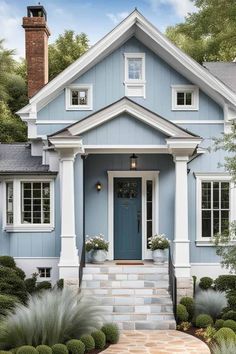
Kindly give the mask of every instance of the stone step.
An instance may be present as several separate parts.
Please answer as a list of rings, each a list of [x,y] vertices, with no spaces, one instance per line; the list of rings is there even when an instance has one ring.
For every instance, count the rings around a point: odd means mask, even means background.
[[[138,305],[142,306],[143,305],[149,305],[153,304],[158,305],[172,305],[172,301],[169,295],[169,294],[165,295],[158,295],[146,296],[148,295],[142,296],[111,296],[96,296],[95,300],[99,303],[99,305],[117,306],[122,305],[124,306],[133,305],[133,306]]]
[[[159,281],[164,280],[168,281],[169,277],[169,275],[164,273],[156,273],[158,274],[153,273],[149,274],[150,273],[142,274],[134,274],[122,273],[118,274],[114,273],[110,274],[111,273],[85,273],[83,276],[83,280],[86,281],[136,281],[140,280],[149,281]]]
[[[168,320],[164,321],[128,321],[116,322],[116,323],[121,330],[166,330],[170,329],[171,330],[175,330],[176,328],[176,322],[173,320]]]
[[[103,316],[105,322],[113,322],[134,321],[163,321],[174,320],[174,318],[173,313],[146,313],[148,314],[142,313],[105,313]]]
[[[106,266],[86,265],[86,266],[83,270],[83,274],[93,274],[97,273],[112,274],[164,274],[168,274],[168,267],[164,265],[162,266]]]
[[[111,288],[113,287],[107,288],[84,288],[84,286],[81,290],[84,295],[89,296],[93,296],[120,295],[135,295],[140,296],[140,295],[144,296],[151,295],[168,295],[168,290],[164,288],[163,289],[159,288],[142,288],[138,289],[122,288]]]
[[[166,280],[155,281],[135,280],[130,280],[112,281],[106,280],[108,281],[83,280],[82,283],[82,287],[87,289],[94,288],[101,288],[99,289],[106,288],[112,288],[133,289],[137,289],[152,288],[167,289],[169,286],[169,282]]]
[[[144,305],[137,305],[133,306],[129,305],[112,305],[102,304],[98,302],[97,307],[102,310],[106,313],[121,313],[119,314],[126,313],[137,313],[141,314],[160,313],[172,313],[173,309],[172,305],[171,304],[167,305],[158,305],[154,304]]]

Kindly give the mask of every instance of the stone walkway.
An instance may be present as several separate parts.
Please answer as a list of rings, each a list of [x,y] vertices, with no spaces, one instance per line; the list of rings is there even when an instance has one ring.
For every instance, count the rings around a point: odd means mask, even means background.
[[[120,340],[118,344],[112,345],[103,352],[105,354],[173,354],[210,354],[210,351],[207,345],[200,340],[192,336],[185,333],[179,331],[169,330],[156,330],[154,331],[126,331],[122,332]]]

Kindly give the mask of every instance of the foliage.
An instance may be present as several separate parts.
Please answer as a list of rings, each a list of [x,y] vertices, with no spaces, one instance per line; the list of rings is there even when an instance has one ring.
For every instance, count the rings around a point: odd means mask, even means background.
[[[66,346],[67,345],[61,344],[54,344],[52,347],[52,353],[55,354],[69,354],[69,352]]]
[[[15,267],[14,269],[16,273],[19,277],[20,278],[23,280],[24,280],[26,276],[24,271],[20,268],[19,267]]]
[[[177,324],[177,329],[180,330],[184,331],[188,331],[192,324],[190,323],[192,322],[183,321],[185,322],[181,322],[178,326]]]
[[[88,352],[94,349],[95,347],[95,342],[92,336],[90,335],[85,335],[81,336],[80,340],[84,343],[85,347],[85,351]]]
[[[230,340],[234,341],[236,340],[236,336],[233,330],[229,328],[224,328],[219,329],[213,337],[215,341],[219,343],[223,341],[226,341]]]
[[[214,282],[212,278],[208,277],[203,277],[200,279],[199,286],[202,290],[206,290],[210,288],[211,288],[211,287],[213,283]]]
[[[174,43],[200,63],[204,61],[232,61],[236,58],[235,39],[235,28],[236,2],[233,0],[226,0],[222,1],[212,0],[195,0],[194,3],[197,8],[196,12],[190,14],[185,18],[185,22],[167,28],[166,33],[167,35]],[[225,26],[221,26],[223,22]]]
[[[224,320],[222,319],[217,319],[214,325],[217,330],[223,327],[224,325]]]
[[[213,320],[211,316],[207,314],[201,314],[196,317],[196,327],[201,328],[206,328],[210,325],[213,325]]]
[[[61,290],[64,288],[64,279],[59,279],[56,284],[57,284],[57,288]]]
[[[230,328],[235,332],[236,332],[236,321],[232,320],[229,319],[229,320],[224,321],[223,327]]]
[[[203,337],[206,342],[209,343],[211,342],[214,337],[215,333],[216,335],[217,330],[213,327],[210,325],[208,326],[206,327],[208,328],[201,328],[199,329],[195,332],[197,336],[199,336]]]
[[[7,311],[12,310],[17,302],[18,301],[19,301],[17,297],[10,295],[8,295],[0,294],[0,315],[5,315]]]
[[[169,248],[169,241],[164,234],[156,234],[148,239],[148,243],[152,251],[159,249],[163,250]]]
[[[83,342],[81,340],[73,339],[69,341],[68,341],[66,345],[68,350],[70,354],[84,354],[85,350],[85,346]]]
[[[217,290],[222,291],[226,291],[236,289],[236,275],[220,275],[215,281],[215,286]]]
[[[14,268],[16,267],[16,264],[14,258],[10,256],[0,256],[0,265],[5,267]]]
[[[95,344],[95,348],[98,349],[103,349],[105,346],[106,342],[106,338],[104,333],[100,330],[96,331],[95,331],[91,333],[92,338],[93,337]]]
[[[51,80],[86,52],[89,46],[89,41],[87,36],[85,33],[75,34],[75,32],[71,30],[65,30],[65,32],[58,37],[54,43],[49,45],[49,79]]]
[[[213,289],[211,289],[204,291],[200,291],[196,294],[195,299],[195,310],[196,314],[206,314],[210,315],[213,319],[216,319],[221,313],[223,308],[227,306],[227,300],[225,295],[226,294],[221,292],[212,290]]]
[[[115,324],[110,323],[103,326],[101,330],[102,330],[106,337],[106,341],[109,343],[114,344],[118,343],[120,334],[118,326]]]
[[[2,101],[0,101],[0,141],[3,143],[11,143],[15,141],[16,142],[22,142],[26,141],[26,125],[21,121],[19,117],[14,116],[11,112],[6,102]]]
[[[212,346],[212,350],[213,354],[235,354],[236,352],[236,346],[235,341],[231,340],[226,340],[228,341],[222,341],[218,344],[216,344]]]
[[[192,319],[194,314],[194,302],[193,298],[189,297],[183,297],[182,299],[181,297],[180,304],[181,304],[185,306],[189,315],[189,319]]]
[[[178,322],[187,321],[189,317],[189,315],[185,306],[181,304],[178,304],[177,307],[177,318]]]
[[[40,345],[36,347],[36,351],[37,350],[39,354],[52,354],[52,349],[48,346],[44,345]]]
[[[95,329],[100,328],[102,320],[101,317],[101,311],[96,306],[96,302],[92,299],[85,298],[80,294],[75,293],[70,287],[65,289],[40,292],[29,297],[27,306],[17,304],[14,313],[10,314],[1,321],[0,344],[4,349],[10,345],[15,347],[26,344],[36,346],[40,344],[46,344],[50,346],[57,343],[63,343],[71,338],[79,339],[81,335],[89,333]]]
[[[51,289],[52,287],[51,283],[48,281],[42,281],[38,283],[36,287],[36,291],[47,290],[47,289]]]
[[[16,296],[20,301],[24,302],[26,301],[28,296],[27,293],[24,281],[18,277],[14,269],[13,269],[6,267],[0,267],[0,280],[1,278],[0,287],[0,293],[10,295]]]
[[[227,294],[228,305],[231,309],[235,310],[236,308],[236,295],[232,293],[228,293],[230,294]]]
[[[38,354],[37,350],[32,346],[24,346],[20,347],[17,351],[17,354]]]
[[[31,278],[29,278],[25,279],[25,284],[27,291],[27,292],[31,294],[35,292],[36,289],[37,275],[38,274],[34,273]]]
[[[107,242],[102,234],[98,234],[100,235],[89,238],[87,235],[86,246],[86,251],[89,252],[93,250],[103,250],[108,251],[108,248],[109,242]]]
[[[236,311],[231,310],[227,312],[222,316],[223,321],[224,320],[226,320],[230,319],[236,321]]]
[[[12,354],[12,351],[1,351],[0,349],[0,354]]]

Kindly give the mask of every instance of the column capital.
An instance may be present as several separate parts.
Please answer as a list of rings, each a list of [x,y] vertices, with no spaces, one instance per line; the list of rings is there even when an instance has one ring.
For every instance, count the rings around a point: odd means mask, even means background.
[[[189,160],[189,156],[185,155],[181,156],[183,155],[173,155],[173,159],[175,163],[178,162],[188,162]]]

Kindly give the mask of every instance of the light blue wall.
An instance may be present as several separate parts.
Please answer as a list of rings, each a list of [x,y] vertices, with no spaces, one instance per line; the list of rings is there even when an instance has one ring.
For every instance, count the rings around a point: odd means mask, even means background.
[[[124,113],[110,121],[99,126],[81,135],[83,139],[83,144],[88,145],[104,145],[108,144],[115,145],[134,145],[145,144],[149,145],[156,144],[165,144],[166,136],[159,131],[143,123],[137,119],[129,115]]]
[[[73,82],[80,84],[84,83],[89,84],[93,84],[93,111],[65,111],[65,93],[64,91],[38,113],[38,120],[79,120],[104,107],[116,101],[125,95],[124,80],[124,52],[146,52],[146,99],[142,98],[131,98],[145,107],[168,119],[191,119],[204,120],[208,119],[219,120],[223,118],[223,112],[221,107],[210,98],[200,91],[199,111],[171,111],[171,85],[176,84],[189,84],[189,81],[179,74],[160,58],[141,43],[136,38],[130,38],[126,43]],[[38,125],[38,135],[50,134],[62,128],[58,126]],[[66,127],[65,123],[62,127]]]

